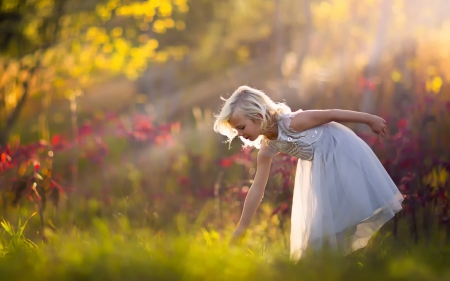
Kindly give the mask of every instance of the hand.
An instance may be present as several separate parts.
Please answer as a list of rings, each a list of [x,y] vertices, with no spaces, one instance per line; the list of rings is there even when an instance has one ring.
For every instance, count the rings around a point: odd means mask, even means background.
[[[238,227],[234,232],[231,237],[229,242],[229,246],[239,245],[241,244],[243,239],[245,238],[246,234],[246,229],[245,229]]]
[[[368,124],[372,131],[382,137],[386,134],[387,131],[386,122],[383,118],[373,115],[372,116],[372,117]]]

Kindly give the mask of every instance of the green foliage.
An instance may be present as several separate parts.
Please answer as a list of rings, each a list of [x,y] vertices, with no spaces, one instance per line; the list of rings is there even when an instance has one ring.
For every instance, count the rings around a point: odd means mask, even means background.
[[[5,238],[0,240],[0,256],[9,253],[13,253],[19,251],[29,250],[33,250],[37,249],[37,245],[29,239],[24,236],[24,231],[29,219],[33,217],[37,212],[35,212],[22,224],[20,219],[16,229],[9,221],[3,220],[0,224],[6,234]]]
[[[441,248],[430,245],[412,245],[394,240],[389,235],[377,236],[366,249],[360,250],[346,257],[339,257],[329,252],[307,257],[296,263],[289,260],[286,247],[276,240],[269,243],[263,242],[266,235],[256,232],[250,232],[252,238],[239,247],[228,247],[227,242],[232,231],[218,232],[212,229],[202,228],[184,233],[157,231],[147,228],[129,228],[124,216],[121,220],[111,221],[96,219],[91,229],[84,231],[73,227],[61,232],[55,232],[49,242],[29,252],[24,246],[15,252],[0,258],[0,270],[3,280],[46,280],[50,279],[63,280],[221,280],[364,280],[443,280],[450,277],[450,271],[447,266],[450,259],[450,250],[448,246]]]
[[[184,14],[190,10],[186,0],[176,0],[122,1],[118,0],[96,1],[37,0],[34,1],[0,1],[0,8],[0,134],[0,146],[7,143],[10,131],[29,96],[36,95],[45,97],[43,102],[44,110],[48,108],[53,95],[73,99],[81,94],[83,90],[97,83],[119,75],[124,75],[131,80],[136,80],[147,68],[150,63],[163,63],[169,60],[181,60],[188,50],[177,34],[185,29]],[[166,35],[172,39],[165,40]]]

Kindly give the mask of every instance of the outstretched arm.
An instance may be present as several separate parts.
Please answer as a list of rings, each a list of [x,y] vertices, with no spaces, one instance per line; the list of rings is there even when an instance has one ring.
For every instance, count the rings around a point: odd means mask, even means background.
[[[341,122],[346,122],[363,123],[368,125],[372,130],[374,132],[384,137],[386,130],[386,121],[380,117],[370,114],[361,112],[346,110],[334,109],[329,110],[310,110],[298,112],[291,120],[290,127],[296,131],[301,132],[305,130],[319,126],[332,121]]]
[[[263,197],[265,189],[269,176],[272,157],[264,155],[263,156],[260,152],[257,157],[257,168],[254,180],[249,190],[245,200],[242,214],[240,219],[239,224],[231,239],[230,243],[234,243],[237,239],[242,238],[246,231]]]

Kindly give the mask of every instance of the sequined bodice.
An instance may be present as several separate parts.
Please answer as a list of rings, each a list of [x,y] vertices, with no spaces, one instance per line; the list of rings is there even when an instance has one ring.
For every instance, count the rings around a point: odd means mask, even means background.
[[[278,136],[277,140],[272,140],[266,139],[266,143],[272,150],[290,155],[299,158],[303,160],[312,160],[314,155],[314,149],[313,144],[319,140],[322,134],[323,130],[323,125],[301,132],[297,132],[291,129],[289,125],[284,124],[283,120],[278,121]],[[282,117],[285,118],[290,118],[288,117]]]

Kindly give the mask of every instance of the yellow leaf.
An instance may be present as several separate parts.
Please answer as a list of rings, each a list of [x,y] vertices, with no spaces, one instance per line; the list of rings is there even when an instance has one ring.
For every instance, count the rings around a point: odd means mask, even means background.
[[[80,52],[81,50],[81,46],[80,42],[76,41],[72,44],[72,53],[75,53],[76,54]]]
[[[158,48],[159,44],[157,40],[155,39],[150,39],[149,41],[148,39],[146,46],[151,49],[155,49]]]
[[[57,77],[59,78],[55,78],[53,82],[54,86],[57,87],[63,87],[65,84],[65,80],[61,78]]]
[[[90,27],[87,32],[86,34],[88,39],[96,39],[94,38],[98,35],[99,31],[97,27]]]
[[[89,63],[91,59],[90,52],[88,51],[83,51],[79,56],[80,62],[84,64],[85,63]]]
[[[118,8],[117,8],[115,13],[116,13],[117,16],[128,16],[132,13],[132,9],[128,6],[123,6]]]
[[[28,164],[29,163],[23,162],[22,162],[18,170],[18,174],[19,176],[23,176],[27,168]]]
[[[189,11],[189,6],[187,5],[180,5],[179,4],[178,9],[181,13],[185,13]]]
[[[134,29],[130,28],[126,30],[126,37],[130,38],[134,38],[136,35],[136,31]]]
[[[132,13],[135,18],[140,18],[144,15],[143,6],[141,3],[134,3],[132,6]]]
[[[142,56],[137,58],[133,58],[129,63],[129,65],[128,67],[133,69],[140,70],[144,70],[144,69],[147,65],[146,57],[143,54]]]
[[[434,188],[437,188],[438,186],[446,183],[449,177],[449,173],[444,169],[434,168],[429,174],[424,177],[424,179],[423,179],[425,184],[428,184]]]
[[[439,174],[439,179],[442,184],[446,183],[448,179],[449,175],[449,173],[445,170],[441,170],[441,172]]]
[[[100,54],[95,57],[95,65],[100,68],[104,68],[105,67],[107,62],[105,57],[101,54]]]
[[[119,71],[122,67],[124,62],[124,57],[120,55],[117,54],[113,56],[111,60],[111,69],[115,71]]]
[[[186,26],[184,22],[182,21],[177,21],[176,24],[176,26],[175,26],[177,30],[185,30]]]
[[[133,47],[132,49],[131,47],[130,54],[133,58],[137,58],[141,56],[142,54],[141,55],[141,50],[139,48]]]
[[[165,24],[163,20],[156,20],[153,24],[153,31],[155,31],[157,33],[165,33],[166,29]]]
[[[82,75],[79,79],[80,84],[85,85],[89,84],[90,79],[91,79],[89,75],[85,74],[86,75]]]
[[[38,34],[38,30],[42,25],[43,22],[41,18],[38,18],[30,20],[24,31],[24,33],[27,37],[32,38],[36,38]]]
[[[152,58],[156,56],[156,52],[153,50],[149,50],[147,51],[146,49],[145,56],[148,58]]]
[[[187,1],[188,0],[174,0],[174,2],[177,6],[182,5],[186,5]]]
[[[106,7],[108,10],[112,10],[116,8],[118,4],[118,1],[116,1],[112,0],[114,1],[109,1]]]
[[[113,46],[110,44],[106,44],[108,45],[104,45],[102,49],[102,52],[107,53],[111,53],[113,50]]]
[[[118,53],[124,54],[128,52],[129,50],[129,43],[125,40],[122,38],[118,38],[114,39],[114,46]]]
[[[443,79],[441,77],[437,76],[433,78],[431,84],[431,90],[436,94],[438,94],[440,91],[443,84]]]
[[[147,15],[144,17],[144,21],[147,23],[154,21],[153,20],[153,16],[149,16]]]
[[[99,5],[96,6],[96,14],[104,20],[109,20],[111,16],[111,10],[104,6],[99,4]]]
[[[155,4],[154,6],[150,0],[149,2],[143,3],[141,7],[142,9],[143,14],[148,17],[153,17],[155,14]]]
[[[121,27],[114,27],[116,28],[112,29],[111,34],[111,36],[116,37],[120,37],[122,35],[123,31]]]
[[[172,11],[172,7],[170,3],[169,2],[165,2],[160,5],[158,10],[159,14],[163,17],[169,17],[171,15]]]
[[[50,175],[50,170],[45,167],[41,167],[41,173],[43,176],[47,176]]]
[[[132,69],[128,70],[125,73],[128,79],[133,81],[137,79],[139,76],[136,70]]]
[[[75,77],[79,77],[83,72],[83,71],[82,67],[77,65],[78,66],[76,66],[70,69],[72,70],[70,71],[72,76]]]
[[[247,48],[249,47],[243,46],[238,48],[237,53],[239,60],[246,60],[248,57],[250,53],[249,49]]]
[[[148,40],[148,35],[146,34],[141,34],[140,36],[139,34],[138,40],[139,42],[144,43]]]
[[[396,82],[397,82],[401,81],[402,77],[402,75],[399,71],[395,70],[393,71],[391,76],[393,81]]]
[[[162,63],[167,61],[168,59],[168,53],[164,51],[162,51],[157,53],[154,59],[155,59],[155,61]]]
[[[427,92],[431,92],[431,81],[429,80],[427,80],[425,86]]]
[[[201,230],[203,234],[203,236],[207,245],[210,246],[212,245],[212,240],[210,235],[206,229],[204,228],[201,229]]]
[[[145,31],[149,30],[149,24],[146,22],[142,22],[144,23],[141,23],[139,27],[141,29],[139,30]]]
[[[177,61],[182,60],[184,56],[184,52],[182,48],[175,48],[170,52],[172,57]]]
[[[104,33],[100,33],[93,39],[95,44],[99,45],[101,44],[105,44],[109,43],[109,37]]]
[[[164,25],[165,23],[166,28],[173,28],[175,25],[174,20],[170,18],[168,18],[164,20]]]

